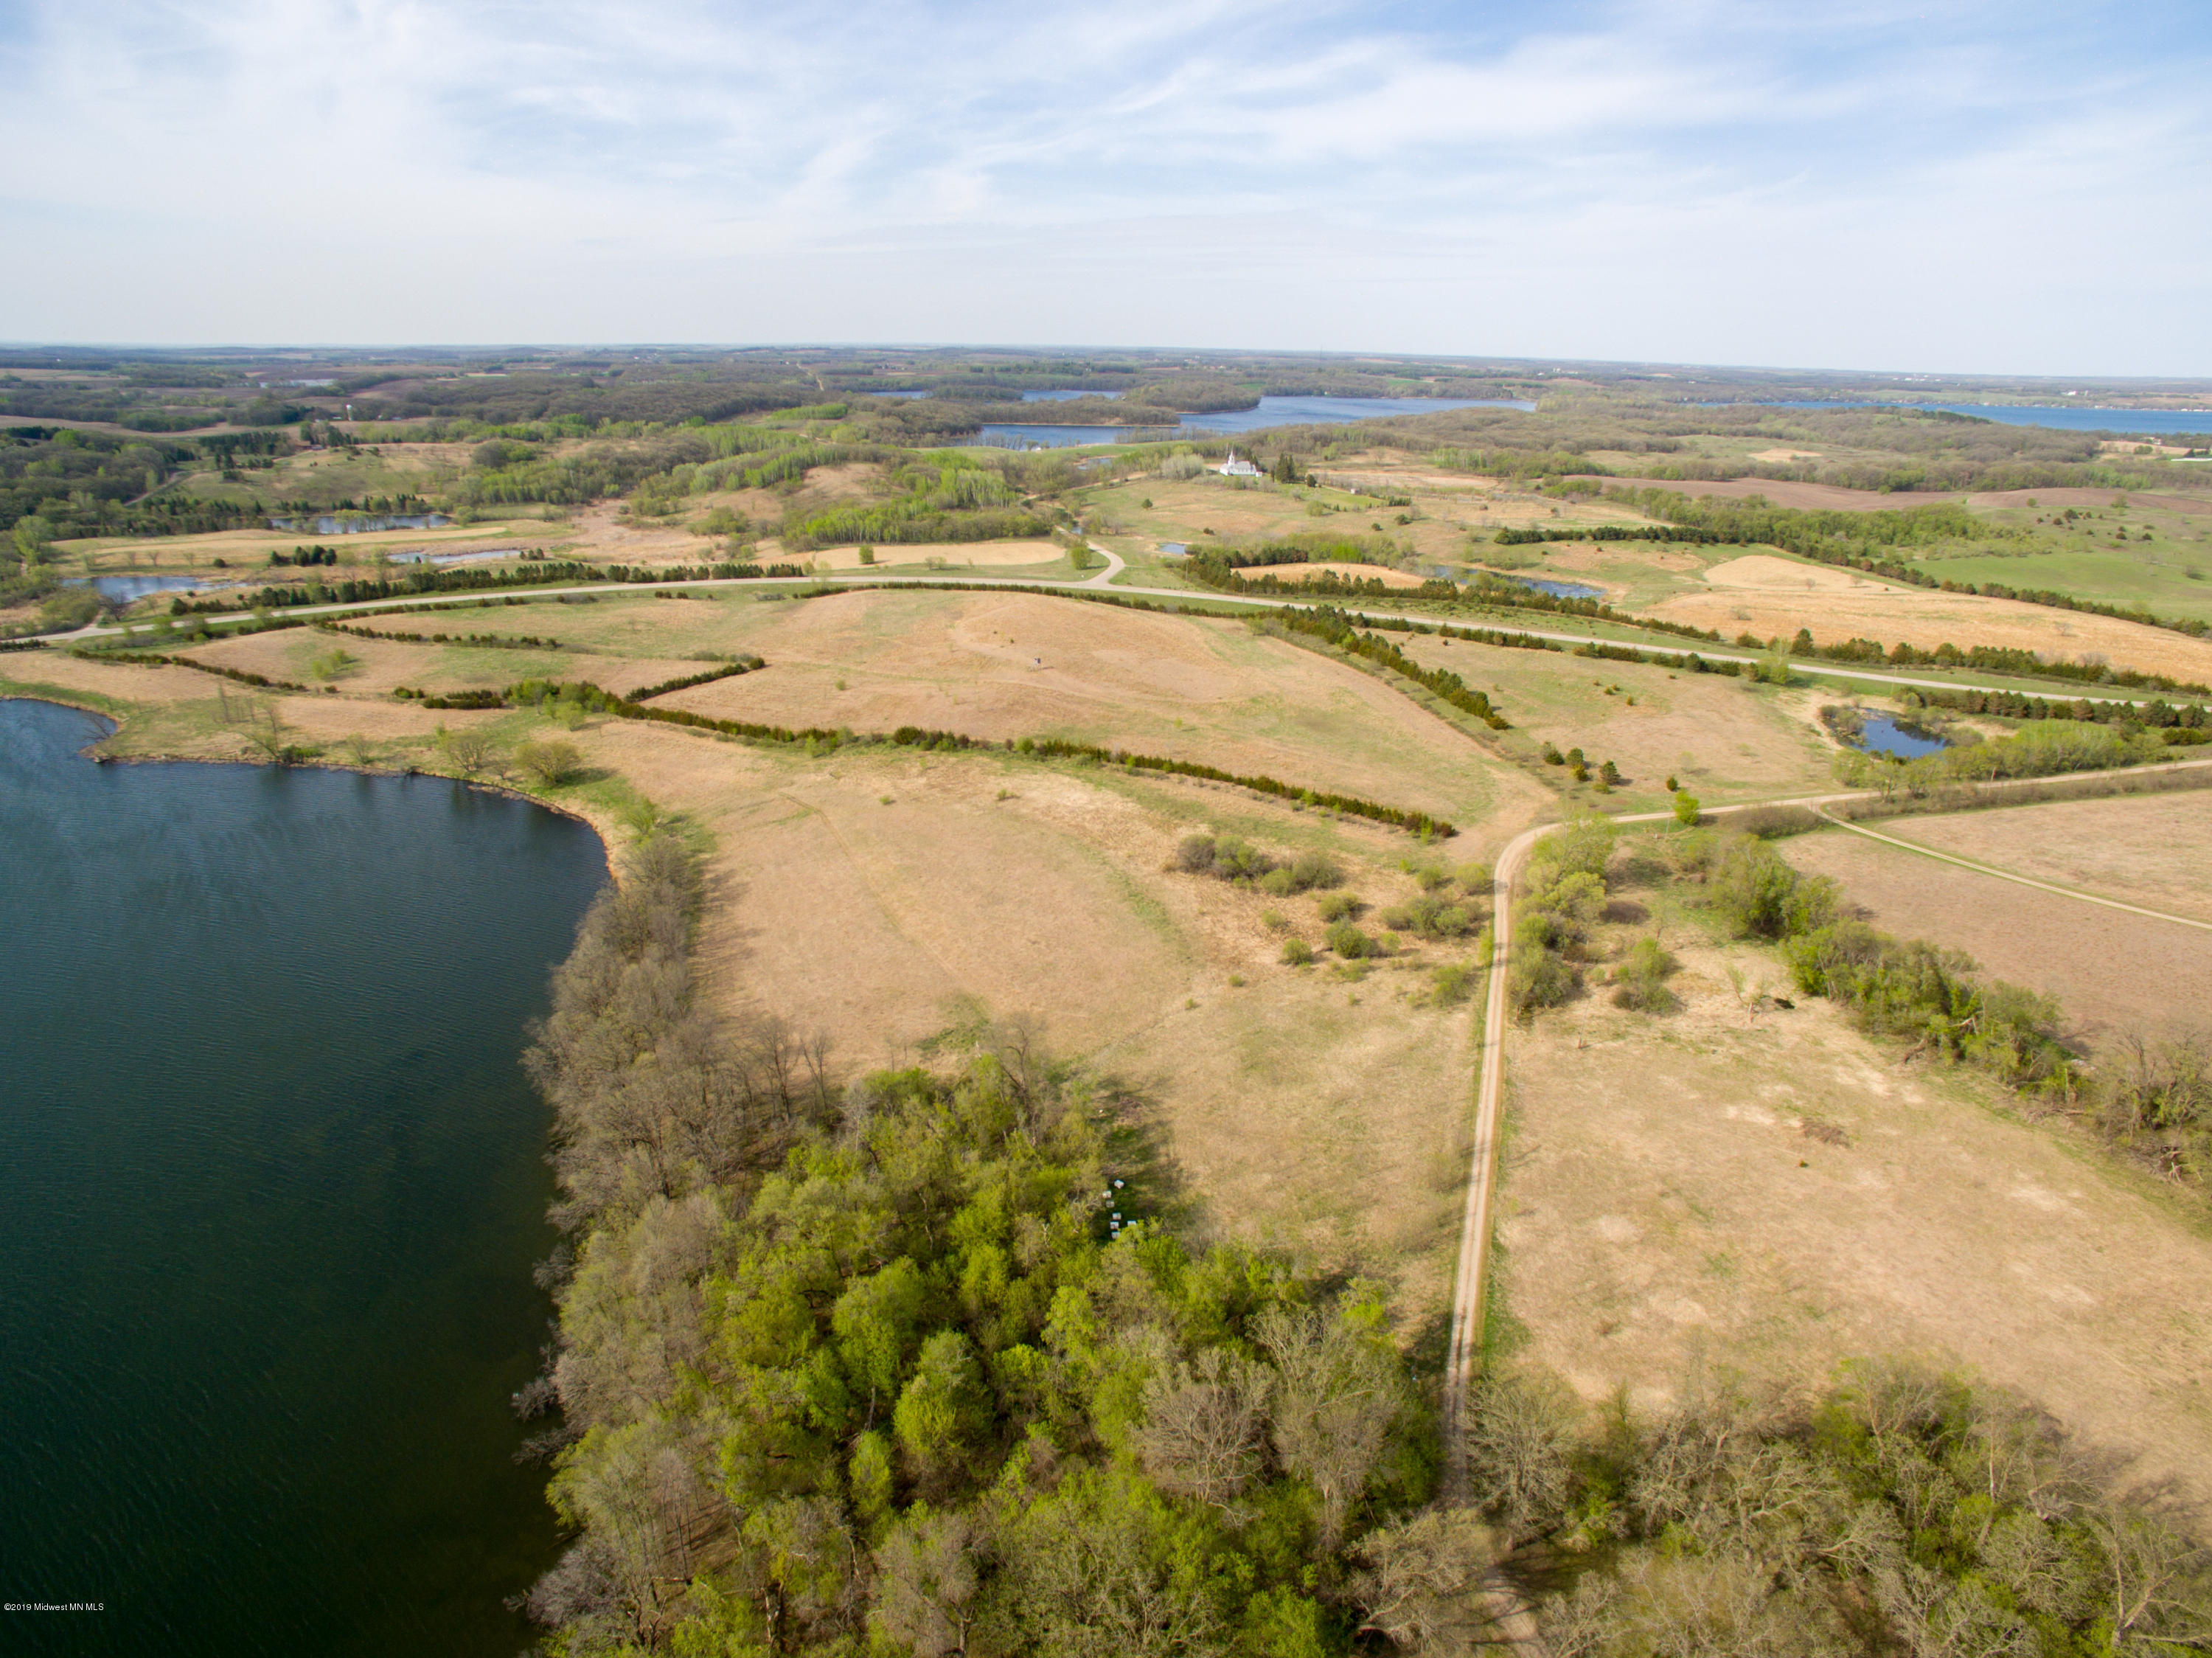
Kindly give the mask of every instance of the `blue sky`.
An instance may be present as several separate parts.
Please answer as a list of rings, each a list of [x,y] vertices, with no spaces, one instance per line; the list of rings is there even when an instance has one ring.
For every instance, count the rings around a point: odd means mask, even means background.
[[[898,341],[1371,350],[1995,373],[2212,374],[2212,6],[2183,3],[1738,3],[1361,5],[1174,3],[763,6],[639,0],[487,4],[391,0],[0,0],[0,338],[147,342]]]

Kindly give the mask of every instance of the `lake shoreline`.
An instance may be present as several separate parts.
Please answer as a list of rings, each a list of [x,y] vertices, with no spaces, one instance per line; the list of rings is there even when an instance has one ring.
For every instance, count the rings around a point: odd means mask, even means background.
[[[443,778],[490,795],[537,806],[590,828],[599,842],[608,866],[609,878],[619,885],[623,878],[615,851],[611,826],[573,803],[550,799],[507,783],[485,782],[419,766],[399,767],[351,763],[323,756],[276,761],[161,751],[125,754],[95,753],[97,747],[120,734],[128,717],[82,698],[91,693],[73,693],[66,687],[42,688],[36,692],[8,689],[9,682],[0,679],[0,701],[40,701],[109,720],[114,728],[78,753],[94,765],[183,764],[349,772],[358,776],[392,777],[419,777]]]

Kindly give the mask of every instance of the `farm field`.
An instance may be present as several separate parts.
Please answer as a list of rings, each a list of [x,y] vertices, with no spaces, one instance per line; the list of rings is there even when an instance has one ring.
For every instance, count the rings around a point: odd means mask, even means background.
[[[1799,870],[1832,876],[1874,925],[1902,937],[1926,939],[1967,953],[1987,975],[2055,996],[2091,1041],[2100,1046],[2131,1032],[2171,1037],[2208,1024],[2208,1003],[2181,988],[2212,984],[2212,934],[2042,893],[1831,828],[1779,843],[1784,855]],[[1939,824],[1933,832],[1966,856],[1982,856],[1966,848],[1985,835],[2011,850],[2042,821],[2054,837],[2062,826],[2038,814],[2076,810],[2075,803],[2059,802],[1989,814],[2019,821],[2000,831],[1982,831],[1967,814]],[[2139,881],[2155,851],[2155,814],[2119,823],[2137,832],[2131,848],[2115,848],[2097,861]],[[2205,813],[2205,796],[2193,792],[2156,801],[2083,802],[2087,807],[2166,805],[2180,814]],[[1921,822],[1905,820],[1904,838],[1927,832]],[[1884,820],[1869,826],[1886,834],[1894,832]],[[2201,906],[2204,887],[2200,872],[2195,881]],[[1988,861],[2006,865],[1992,846]]]
[[[1460,730],[1374,678],[1234,622],[1136,613],[1043,596],[875,590],[788,603],[728,607],[717,648],[761,655],[769,670],[672,694],[663,704],[726,719],[883,731],[909,724],[995,740],[1047,735],[1182,758],[1381,799],[1476,824],[1495,816],[1523,821],[1550,798]],[[687,643],[702,625],[685,617]]]
[[[1427,1317],[1448,1289],[1468,1095],[1471,1007],[1435,1003],[1429,968],[1471,957],[1473,941],[1419,942],[1357,979],[1281,963],[1285,936],[1322,941],[1314,896],[1274,898],[1169,867],[1178,839],[1197,830],[1239,834],[1279,854],[1325,852],[1371,907],[1402,901],[1418,891],[1404,865],[1480,859],[1548,804],[1548,795],[1501,763],[1444,751],[1431,777],[1400,787],[1490,809],[1459,838],[1432,849],[1382,827],[1293,809],[1236,789],[1000,753],[930,753],[854,747],[812,757],[661,727],[595,717],[563,734],[529,710],[430,710],[376,694],[384,678],[459,680],[471,670],[469,649],[340,639],[365,664],[332,694],[263,696],[292,737],[351,763],[442,768],[437,728],[486,733],[502,753],[526,737],[563,736],[583,753],[584,777],[551,797],[610,830],[647,799],[707,846],[708,917],[698,958],[710,995],[727,1014],[837,1033],[842,1062],[856,1069],[915,1063],[928,1038],[984,1018],[1031,1016],[1049,1051],[1079,1056],[1127,1088],[1161,1136],[1174,1186],[1146,1199],[1189,1205],[1205,1234],[1269,1240],[1326,1269],[1381,1277],[1405,1318]],[[1125,630],[1164,619],[1103,613],[1123,629],[1121,659],[1093,662],[1070,678],[1080,686],[1117,673],[1179,685],[1204,672],[1230,692],[1264,684],[1284,703],[1352,710],[1305,730],[1313,764],[1325,765],[1328,736],[1358,752],[1389,731],[1364,675],[1243,631],[1173,620],[1161,639]],[[138,705],[112,746],[118,753],[241,756],[244,692],[185,669],[93,662],[57,654],[0,663],[0,678],[34,668],[41,683]],[[791,653],[811,627],[910,640],[913,618],[872,614],[890,594],[759,608],[798,633],[778,643]],[[298,629],[203,648],[202,657],[281,672],[331,637]],[[1009,619],[1043,643],[1042,618],[969,609],[963,598],[933,600],[984,630]],[[1188,734],[1194,753],[1237,764],[1224,727]],[[645,679],[678,659],[592,657]],[[477,651],[511,677],[533,652]],[[461,614],[513,629],[520,607]],[[662,603],[651,612],[695,626],[694,607]]]
[[[567,539],[560,527],[526,516],[410,530],[369,531],[336,536],[316,534],[313,530],[239,529],[166,538],[90,538],[56,545],[75,564],[90,557],[94,574],[126,574],[134,571],[202,574],[228,581],[246,581],[257,586],[307,580],[312,575],[342,580],[373,556],[423,548],[443,553],[528,546],[559,550]],[[342,564],[310,571],[268,564],[270,553],[288,553],[303,544],[335,547]],[[216,558],[234,567],[227,575],[212,569]]]
[[[1787,639],[1802,625],[1823,644],[1864,637],[1891,645],[1902,641],[1930,651],[1947,642],[1962,648],[1980,644],[2033,650],[2054,660],[2094,659],[2197,684],[2212,683],[2212,641],[2106,617],[2004,600],[1883,584],[1867,577],[1857,588],[1836,584],[1849,573],[1777,555],[1752,555],[1758,563],[1729,586],[1708,580],[1705,592],[1682,592],[1650,607],[1651,615],[1735,636],[1740,631]]]
[[[1507,710],[1516,728],[1500,736],[1502,749],[1531,762],[1547,741],[1562,752],[1581,747],[1593,766],[1612,759],[1628,779],[1627,787],[1608,800],[1576,789],[1578,803],[1610,811],[1664,809],[1669,799],[1662,783],[1669,774],[1707,805],[1829,788],[1836,746],[1818,722],[1817,706],[1832,692],[1779,691],[1729,677],[1683,674],[1655,665],[1615,662],[1414,635],[1395,642],[1423,667],[1453,671]],[[1568,786],[1558,768],[1549,768],[1560,788]]]
[[[2047,881],[2068,885],[2118,900],[2212,921],[2212,798],[2202,791],[2043,803],[2012,808],[1890,820],[1874,826],[1886,834]]]
[[[2016,1113],[2009,1098],[1970,1074],[1908,1064],[1856,1033],[1825,1001],[1748,1016],[1726,978],[1733,966],[1752,986],[1787,984],[1781,964],[1765,951],[1674,937],[1683,1010],[1657,1020],[1587,998],[1515,1037],[1510,1079],[1512,1125],[1504,1182],[1502,1295],[1521,1342],[1516,1358],[1559,1373],[1594,1406],[1621,1389],[1638,1410],[1659,1409],[1701,1379],[1815,1387],[1844,1358],[1889,1353],[1950,1367],[2034,1398],[2076,1434],[2122,1458],[2131,1480],[2172,1477],[2198,1499],[2212,1493],[2212,1398],[2201,1359],[2212,1333],[2212,1239],[2179,1195]]]

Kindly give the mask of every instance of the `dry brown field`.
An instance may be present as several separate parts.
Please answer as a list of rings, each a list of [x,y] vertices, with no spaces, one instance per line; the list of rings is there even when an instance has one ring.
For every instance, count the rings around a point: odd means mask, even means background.
[[[1820,692],[1778,692],[1730,678],[1678,673],[1656,665],[1612,662],[1414,635],[1395,642],[1422,666],[1456,672],[1471,687],[1492,694],[1516,728],[1500,741],[1506,751],[1525,758],[1549,741],[1564,752],[1580,747],[1594,765],[1612,759],[1630,780],[1629,790],[1608,802],[1589,796],[1586,804],[1612,811],[1665,804],[1664,778],[1670,774],[1707,805],[1819,789],[1830,784],[1836,747],[1816,719]]]
[[[1378,680],[1230,620],[1139,613],[1036,595],[871,590],[780,605],[727,607],[722,648],[758,653],[769,670],[671,694],[665,705],[747,722],[885,731],[908,724],[994,740],[1050,735],[1191,759],[1430,811],[1469,825],[1493,819],[1526,821],[1550,803],[1545,792],[1512,773],[1474,740]]]
[[[306,571],[266,564],[270,552],[287,552],[302,544],[333,546],[346,563],[365,563],[373,554],[428,548],[442,552],[513,546],[551,546],[568,539],[560,526],[537,520],[517,519],[415,530],[398,530],[319,537],[311,531],[240,529],[164,538],[95,538],[56,544],[72,559],[89,552],[103,573],[119,573],[137,567],[205,573],[213,580],[264,585],[316,576],[342,580],[350,572],[343,566]],[[226,558],[232,567],[227,573],[210,569],[215,557]]]
[[[1808,509],[1900,510],[1965,498],[1955,493],[1922,492],[1886,493],[1814,483],[1747,478],[1728,480],[1680,480],[1632,477],[1592,479],[1607,488],[1665,490],[1693,497],[1712,497],[1734,500],[1759,495],[1778,507]]]
[[[1356,581],[1378,581],[1391,588],[1419,588],[1425,578],[1416,574],[1383,566],[1326,561],[1251,566],[1240,570],[1240,575],[1255,579],[1270,575],[1286,582],[1303,583],[1323,576],[1334,576]]]
[[[2212,933],[2066,899],[1949,865],[1842,830],[1826,830],[1779,843],[1788,859],[1801,870],[1832,876],[1875,926],[1902,937],[1925,939],[1965,951],[1990,976],[2056,996],[2090,1041],[2101,1044],[2130,1031],[2164,1035],[2212,1025]],[[1957,840],[1993,832],[2009,847],[2034,832],[2035,814],[2078,810],[2076,804],[2063,802],[2008,809],[1988,816],[2021,820],[2021,826],[1994,832],[1978,831],[1966,814],[1935,831]],[[2117,849],[2103,864],[2142,878],[2142,865],[2157,855],[2148,829],[2130,850]],[[2203,815],[2207,809],[2201,795],[2169,797],[2177,813]],[[2163,806],[2167,800],[2081,802],[2085,806]],[[1884,834],[1894,832],[1887,820],[1869,825]],[[1907,821],[1905,837],[1924,832],[1918,824]]]
[[[2014,600],[1884,584],[1869,578],[1858,588],[1839,590],[1830,584],[1846,574],[1766,555],[1731,561],[1736,565],[1787,568],[1790,576],[1774,575],[1778,586],[1711,584],[1709,592],[1681,591],[1649,607],[1652,615],[1735,636],[1739,631],[1787,638],[1803,626],[1823,645],[1859,637],[1932,649],[1948,642],[1962,649],[1978,644],[2029,649],[2054,661],[2094,658],[2194,683],[2212,683],[2212,641],[2086,613],[2062,611]]]
[[[219,641],[177,654],[217,666],[304,684],[315,684],[314,660],[339,649],[357,660],[333,682],[342,693],[386,697],[402,686],[440,696],[470,690],[500,690],[523,679],[582,680],[623,694],[702,672],[713,665],[687,659],[602,655],[576,650],[532,650],[450,644],[411,644],[295,628]],[[457,608],[442,616],[376,618],[366,625],[391,632],[479,631],[504,634],[528,631],[511,620],[516,611]]]
[[[2079,488],[2061,488],[1976,493],[1967,498],[1972,506],[1987,508],[2027,508],[2032,503],[2045,509],[2109,508],[2116,498],[2114,491]],[[2162,510],[2186,514],[2212,515],[2212,494],[2200,495],[2130,493],[2127,497],[2131,511]]]
[[[2212,1496],[2212,1240],[2199,1210],[2054,1127],[2019,1120],[2001,1093],[1972,1074],[1908,1064],[1856,1033],[1823,1001],[1748,1017],[1725,978],[1728,966],[1779,987],[1787,976],[1769,954],[1669,941],[1684,960],[1682,1012],[1660,1019],[1620,1010],[1594,996],[1509,1039],[1510,1136],[1504,1181],[1502,1292],[1532,1361],[1565,1375],[1594,1405],[1620,1389],[1646,1410],[1673,1398],[1693,1372],[1816,1386],[1845,1358],[1896,1354],[1956,1368],[2036,1399],[2090,1445],[2120,1453],[2135,1477],[2175,1477],[2197,1497]]]
[[[1872,824],[1879,832],[2047,881],[2069,886],[2120,901],[2212,921],[2212,796],[2200,792],[2048,802],[2007,809],[1902,818]]]

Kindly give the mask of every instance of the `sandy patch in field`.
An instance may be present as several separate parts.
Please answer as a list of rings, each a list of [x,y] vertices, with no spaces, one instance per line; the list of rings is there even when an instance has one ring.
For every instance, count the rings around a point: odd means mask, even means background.
[[[1436,812],[1468,823],[1488,815],[1506,789],[1538,794],[1460,732],[1376,679],[1236,624],[1127,611],[1036,595],[872,591],[846,594],[793,605],[731,607],[731,645],[763,655],[769,670],[670,695],[664,704],[750,722],[883,731],[909,724],[998,740],[1051,734],[1191,759]]]
[[[1881,832],[2049,881],[2075,887],[2111,899],[2212,921],[2212,790],[2051,802],[2007,809],[1886,820],[1869,826]]]
[[[2051,994],[2094,1041],[2130,1030],[2165,1032],[2212,1024],[2212,934],[2049,894],[1928,858],[1841,830],[1827,830],[1779,843],[1790,862],[1805,871],[1833,876],[1877,927],[1903,937],[1928,939],[1966,951],[1987,975]],[[1991,832],[1974,829],[1972,814],[1935,821],[1936,835],[1969,839],[1984,833],[2015,851],[2042,821],[2055,841],[2069,826],[2038,814],[2079,809],[2068,802],[1988,814],[2025,821]],[[2051,856],[2062,864],[2072,857],[2138,871],[2158,854],[2138,824],[2119,848],[2056,850]],[[2200,821],[2212,808],[2202,793],[2161,799],[2184,821]],[[2201,865],[2191,872],[2185,864],[2174,878],[2196,883],[2203,904]],[[1884,834],[1896,832],[1887,820],[1868,826]],[[1908,819],[1905,838],[1922,832],[1919,821]],[[2136,802],[2084,802],[2087,807],[2136,805]],[[2011,864],[1991,852],[1990,862]]]
[[[1875,581],[1850,570],[1798,562],[1771,555],[1755,554],[1731,559],[1705,570],[1703,579],[1713,586],[1729,588],[1772,591],[1860,591],[1894,594],[1907,590],[1900,587]]]
[[[1772,559],[1790,570],[1800,584],[1796,597],[1752,588],[1680,594],[1650,607],[1651,615],[1718,631],[1729,638],[1744,631],[1787,638],[1804,626],[1824,645],[1863,636],[1889,645],[1902,641],[1929,650],[1948,643],[1963,649],[1979,644],[2027,649],[2056,661],[2099,657],[2116,666],[2161,674],[2185,683],[2212,683],[2212,642],[2087,613],[2061,611],[2018,601],[1919,588],[1885,588],[1870,582],[1857,590],[1803,590],[1798,565]]]
[[[1821,452],[1777,448],[1754,453],[1749,458],[1755,461],[1776,464],[1786,464],[1802,460],[1822,459]]]
[[[1781,984],[1778,962],[1682,945],[1684,1012],[1656,1021],[1589,998],[1509,1041],[1513,1131],[1502,1192],[1504,1301],[1530,1335],[1526,1356],[1561,1373],[1593,1404],[1621,1386],[1646,1411],[1671,1397],[1694,1366],[1817,1386],[1847,1356],[1905,1355],[1957,1366],[2040,1401],[2087,1442],[2136,1455],[2136,1475],[2178,1477],[2199,1496],[2212,1495],[2212,1401],[2203,1360],[2212,1331],[2212,1241],[2182,1216],[2179,1196],[2154,1189],[2069,1135],[2007,1119],[1996,1093],[1970,1074],[1907,1066],[1850,1029],[1828,1003],[1808,1000],[1748,1025],[1722,977],[1730,958]],[[1841,1128],[1850,1143],[1826,1145],[1802,1132],[1808,1121]]]
[[[1328,574],[1354,581],[1378,581],[1390,588],[1418,588],[1425,579],[1417,575],[1382,566],[1338,562],[1312,562],[1243,567],[1237,573],[1254,579],[1272,575],[1283,581],[1302,583]]]
[[[1055,542],[1041,539],[1008,541],[927,544],[876,544],[874,568],[924,565],[933,558],[942,559],[948,568],[1030,565],[1066,560],[1066,551]],[[870,567],[861,563],[857,545],[816,550],[805,557],[837,570],[860,570]]]

